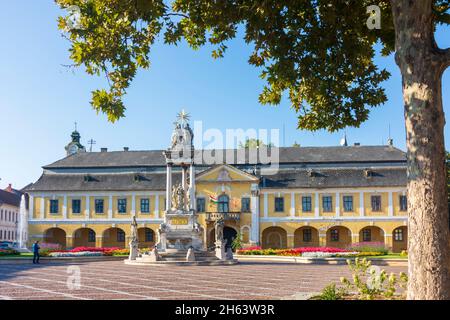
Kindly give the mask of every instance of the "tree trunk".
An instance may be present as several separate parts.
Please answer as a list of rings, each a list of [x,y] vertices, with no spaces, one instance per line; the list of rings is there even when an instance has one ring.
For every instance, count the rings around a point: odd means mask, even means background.
[[[396,34],[396,61],[401,70],[402,76],[406,129],[408,174],[408,243],[409,265],[408,299],[450,299],[450,239],[445,160],[444,129],[445,119],[443,110],[441,82],[443,72],[448,65],[447,54],[437,47],[434,37],[434,25],[432,11],[432,0],[391,0]]]

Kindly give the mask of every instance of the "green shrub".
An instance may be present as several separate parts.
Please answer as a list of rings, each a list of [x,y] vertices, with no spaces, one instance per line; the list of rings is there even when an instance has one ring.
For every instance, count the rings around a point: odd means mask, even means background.
[[[343,288],[339,288],[337,289],[335,284],[331,284],[327,286],[322,290],[321,294],[314,298],[321,300],[341,300],[347,293],[345,289]]]

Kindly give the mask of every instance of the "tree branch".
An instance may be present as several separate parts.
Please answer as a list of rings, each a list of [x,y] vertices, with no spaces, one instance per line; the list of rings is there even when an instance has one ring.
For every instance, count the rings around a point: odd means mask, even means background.
[[[448,49],[443,50],[443,54],[444,66],[445,69],[450,67],[450,48],[446,48]]]
[[[181,13],[170,12],[163,15],[165,17],[174,16],[178,16],[183,17],[189,19],[190,17],[188,15]]]

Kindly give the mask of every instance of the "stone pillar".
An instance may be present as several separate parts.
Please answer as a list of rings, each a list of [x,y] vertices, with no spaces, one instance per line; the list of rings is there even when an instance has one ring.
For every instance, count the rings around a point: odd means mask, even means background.
[[[268,194],[266,193],[264,193],[264,218],[267,218],[268,216],[268,208],[269,210],[268,206],[269,208],[268,203]]]
[[[63,219],[66,220],[67,218],[67,195],[64,195],[63,200],[63,204],[62,209]]]
[[[188,188],[187,183],[187,166],[183,165],[182,168],[182,187],[184,192],[186,193]]]
[[[388,214],[389,216],[393,216],[394,215],[393,212],[393,194],[394,193],[390,192],[388,194]]]
[[[90,197],[88,194],[85,198],[86,203],[85,208],[85,217],[87,221],[90,217]]]
[[[287,248],[294,248],[294,234],[287,234]]]
[[[319,194],[317,191],[315,194],[315,207],[314,207],[315,212],[315,216],[317,219],[320,215],[319,202]]]
[[[359,239],[359,233],[355,233],[351,232],[351,244],[357,243],[360,242]]]
[[[335,196],[336,200],[335,198],[335,213],[337,218],[341,217],[340,216],[340,194],[338,191]]]
[[[297,195],[293,192],[291,194],[291,204],[290,213],[291,217],[295,217],[295,197]]]
[[[319,246],[324,247],[326,246],[326,233],[320,233],[319,236]]]
[[[71,235],[66,235],[66,248],[73,248],[73,236]]]
[[[184,194],[184,209],[186,209],[187,205],[187,196],[189,191],[189,187],[187,184],[187,166],[183,165],[182,168],[182,187]]]
[[[195,210],[196,210],[196,200],[195,195],[196,197],[195,184],[195,168],[193,164],[191,164],[190,169],[190,188],[189,188],[191,204],[190,202],[190,209]]]
[[[40,219],[44,219],[45,217],[45,199],[43,195],[41,195],[40,204]]]
[[[155,211],[154,209],[155,218],[158,219],[159,217],[159,194],[156,194],[155,197]]]
[[[112,219],[113,217],[113,199],[112,195],[109,195],[108,210],[108,219]]]
[[[170,164],[167,164],[166,187],[166,209],[168,212],[171,208],[172,200],[172,164],[168,163]]]
[[[257,245],[261,242],[259,240],[260,226],[260,202],[259,198],[260,192],[259,188],[257,184],[252,185],[251,202],[251,222],[250,243],[253,245]]]
[[[136,215],[136,195],[133,193],[131,197],[132,202],[131,203],[131,215],[134,216]]]
[[[96,235],[96,239],[95,246],[98,247],[103,247],[103,236],[101,235]]]
[[[385,233],[384,236],[384,240],[385,244],[390,251],[392,251],[393,247],[393,238],[392,234],[389,234]]]
[[[360,200],[360,205],[359,203],[360,209],[359,209],[360,211],[360,216],[365,216],[364,198],[364,192],[361,191],[360,194],[359,198]]]
[[[34,196],[30,195],[29,196],[29,220],[35,219],[34,218]]]

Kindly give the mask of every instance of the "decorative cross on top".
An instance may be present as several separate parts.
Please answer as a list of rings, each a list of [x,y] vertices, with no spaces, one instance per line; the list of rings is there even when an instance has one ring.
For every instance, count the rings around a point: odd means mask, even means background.
[[[177,121],[182,125],[188,122],[190,118],[189,112],[188,114],[183,108],[177,115]]]
[[[95,143],[96,145],[96,141],[92,139],[91,138],[88,142],[88,143],[90,146],[90,152],[92,152],[92,147]]]
[[[77,130],[77,122],[74,122],[74,126],[76,132]]]

